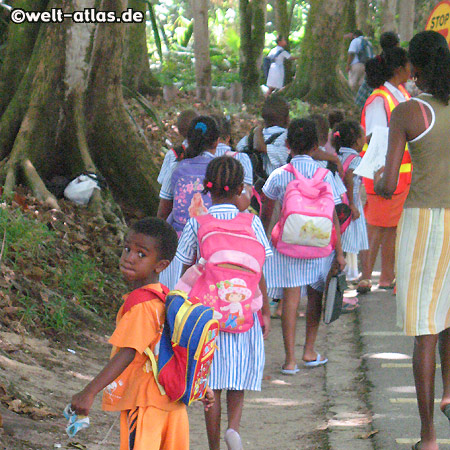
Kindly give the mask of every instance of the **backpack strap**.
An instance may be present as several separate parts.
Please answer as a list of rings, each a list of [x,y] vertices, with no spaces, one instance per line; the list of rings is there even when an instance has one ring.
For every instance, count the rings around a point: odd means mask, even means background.
[[[317,169],[313,177],[313,179],[319,181],[323,181],[326,176],[330,171],[327,169],[321,167]]]
[[[344,174],[346,173],[350,165],[353,160],[357,155],[355,155],[353,154],[348,156],[343,165],[343,168]]]
[[[277,52],[272,56],[270,58],[273,62],[285,49],[283,48],[279,50],[277,51],[279,52]]]
[[[134,306],[138,304],[158,298],[165,303],[165,299],[167,294],[168,294],[169,290],[165,285],[160,284],[162,292],[152,288],[147,287],[143,287],[138,289],[139,293],[138,295],[128,296],[123,306],[122,312],[124,314],[130,310]],[[150,295],[144,295],[144,292],[146,292]]]
[[[268,145],[272,144],[276,139],[284,133],[284,131],[280,132],[274,133],[266,140],[265,139],[265,144]]]
[[[301,174],[299,173],[292,163],[290,163],[283,167],[283,169],[293,174],[295,178],[300,180],[306,178]]]

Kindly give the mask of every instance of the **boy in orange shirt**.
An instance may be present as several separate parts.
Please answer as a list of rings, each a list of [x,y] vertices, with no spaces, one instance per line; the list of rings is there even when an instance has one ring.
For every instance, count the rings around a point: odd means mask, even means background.
[[[148,357],[143,353],[148,346],[157,355],[162,331],[165,319],[165,309],[163,301],[151,290],[155,290],[163,295],[165,290],[158,280],[159,273],[167,267],[175,255],[178,241],[176,231],[162,219],[148,218],[139,221],[132,226],[126,238],[120,261],[120,270],[133,291],[124,297],[125,302],[119,310],[116,320],[116,328],[109,341],[114,346],[109,363],[83,390],[72,397],[71,406],[77,415],[88,415],[96,394],[105,388],[103,395],[103,409],[109,411],[121,411],[120,428],[120,450],[183,450],[189,448],[189,424],[185,405],[180,402],[173,402],[165,395],[161,395],[155,380]],[[211,396],[208,391],[204,407],[209,409]],[[146,301],[138,300],[145,295]]]

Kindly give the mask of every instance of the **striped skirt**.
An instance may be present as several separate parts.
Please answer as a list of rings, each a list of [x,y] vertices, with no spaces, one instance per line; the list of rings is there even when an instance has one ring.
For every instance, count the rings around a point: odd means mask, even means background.
[[[399,224],[396,251],[397,296],[397,323],[407,335],[415,336],[439,333],[450,326],[450,209],[432,208],[434,209],[405,208]]]
[[[209,378],[209,385],[211,389],[240,390],[251,390],[260,391],[265,361],[264,344],[261,325],[256,313],[254,315],[254,324],[252,328],[246,332],[242,333],[232,333],[220,332],[216,342],[218,347],[214,355]]]

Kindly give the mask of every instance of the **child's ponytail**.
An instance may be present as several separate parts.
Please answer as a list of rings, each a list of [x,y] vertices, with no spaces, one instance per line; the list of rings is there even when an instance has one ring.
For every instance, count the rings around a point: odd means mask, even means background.
[[[354,148],[355,144],[361,135],[361,127],[359,123],[355,121],[351,120],[346,120],[337,124],[333,130],[332,139],[332,144],[338,154],[341,147]]]
[[[215,120],[208,116],[200,116],[192,121],[187,135],[188,141],[188,147],[185,158],[193,158],[210,149],[215,145],[219,137],[219,130]]]

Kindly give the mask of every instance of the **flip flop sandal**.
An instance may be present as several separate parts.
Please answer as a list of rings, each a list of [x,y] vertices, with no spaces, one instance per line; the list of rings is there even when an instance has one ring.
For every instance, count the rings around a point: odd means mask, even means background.
[[[421,449],[420,445],[421,441],[418,441],[417,443],[412,446],[411,450],[419,450]]]
[[[393,280],[391,284],[386,286],[380,286],[379,284],[378,289],[385,290],[393,290],[395,288],[396,284],[396,280]]]
[[[319,366],[324,365],[328,362],[328,359],[326,358],[322,360],[320,354],[317,354],[317,356],[316,360],[310,361],[304,361],[304,366],[311,368]]]
[[[371,280],[367,279],[364,279],[359,282],[357,287],[356,288],[357,292],[360,294],[365,294],[371,291],[372,285],[372,284]]]
[[[286,369],[282,367],[281,366],[280,372],[285,375],[293,375],[297,374],[300,370],[298,367],[298,365],[295,365],[294,369]]]
[[[361,306],[357,303],[355,304],[348,303],[344,303],[341,309],[341,313],[344,314],[349,313],[355,310]]]

